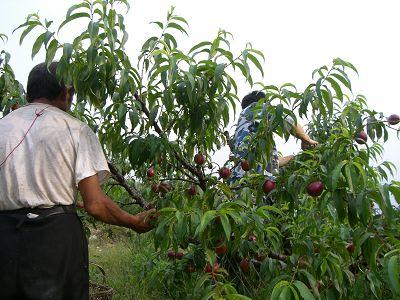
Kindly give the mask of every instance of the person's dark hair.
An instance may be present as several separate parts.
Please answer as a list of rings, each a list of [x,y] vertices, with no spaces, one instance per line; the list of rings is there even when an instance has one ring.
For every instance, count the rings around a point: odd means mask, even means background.
[[[27,101],[32,102],[36,99],[41,98],[45,98],[51,101],[56,99],[65,88],[64,84],[59,82],[56,77],[56,73],[58,62],[52,62],[47,69],[46,63],[42,63],[35,66],[31,71],[28,78],[27,89]]]
[[[261,99],[265,97],[265,93],[261,91],[253,91],[247,95],[243,98],[241,103],[242,109],[244,109],[250,105],[252,103],[257,102]]]

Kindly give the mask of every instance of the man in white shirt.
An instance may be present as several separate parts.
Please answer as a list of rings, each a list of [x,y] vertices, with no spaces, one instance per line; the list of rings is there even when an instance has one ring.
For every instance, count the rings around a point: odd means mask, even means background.
[[[103,193],[100,184],[106,181],[110,174],[106,159],[98,139],[92,130],[85,124],[68,114],[75,91],[59,83],[55,76],[57,63],[52,63],[48,70],[45,64],[36,65],[29,74],[27,89],[27,99],[29,104],[14,111],[0,120],[0,299],[80,299],[88,299],[88,247],[81,223],[75,212],[75,202],[79,191],[83,198],[85,210],[97,219],[107,223],[130,228],[140,233],[149,231],[151,227],[148,223],[149,214],[153,214],[154,210],[131,215],[122,210]]]

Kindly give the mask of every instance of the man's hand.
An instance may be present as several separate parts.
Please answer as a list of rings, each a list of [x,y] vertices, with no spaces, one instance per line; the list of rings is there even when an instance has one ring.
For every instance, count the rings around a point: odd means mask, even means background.
[[[149,231],[153,228],[153,224],[152,224],[157,218],[159,214],[157,213],[155,209],[149,209],[151,210],[144,211],[135,215],[134,214],[135,220],[132,225],[132,229],[139,233],[144,233]]]
[[[282,157],[278,157],[278,163],[279,167],[282,167],[288,164],[294,157],[294,155],[290,155],[288,156]]]
[[[301,149],[304,150],[311,149],[309,148],[314,147],[319,144],[318,143],[318,142],[310,138],[308,134],[306,134],[302,126],[298,124],[297,123],[294,127],[294,135],[303,142],[301,144]]]
[[[104,194],[99,183],[98,175],[94,175],[80,181],[78,187],[83,199],[84,207],[88,214],[105,223],[126,227],[134,230],[139,233],[143,233],[152,229],[150,222],[156,219],[158,216],[154,208],[134,215],[131,215],[123,210],[114,202]]]
[[[308,136],[307,136],[309,138],[305,139],[302,139],[301,145],[301,149],[303,150],[307,150],[318,145],[318,142],[313,140]]]

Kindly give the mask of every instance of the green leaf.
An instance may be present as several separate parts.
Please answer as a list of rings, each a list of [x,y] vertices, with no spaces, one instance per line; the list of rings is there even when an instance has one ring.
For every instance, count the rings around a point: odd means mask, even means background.
[[[152,108],[150,112],[149,119],[150,124],[154,124],[155,121],[158,113],[159,107],[157,104],[156,106]]]
[[[264,76],[264,72],[262,67],[260,63],[256,57],[249,53],[248,52],[247,57],[254,65],[255,65],[262,75],[263,76]]]
[[[8,39],[7,35],[6,35],[2,33],[0,33],[0,38],[3,42],[4,43],[8,41]]]
[[[188,37],[188,34],[186,30],[180,25],[176,23],[172,22],[168,23],[167,27],[169,28],[173,28],[179,30],[179,31],[185,33]]]
[[[63,56],[67,61],[71,58],[72,54],[73,48],[72,44],[66,43],[63,46]]]
[[[220,214],[221,221],[226,237],[227,240],[230,240],[231,232],[231,226],[228,218],[227,215],[223,214],[221,216]]]
[[[66,17],[67,18],[69,17],[74,10],[81,8],[85,8],[90,9],[90,7],[89,3],[85,2],[84,2],[77,4],[70,7],[67,12]]]
[[[396,186],[392,185],[388,187],[389,190],[396,200],[399,205],[400,203],[400,188]]]
[[[309,290],[305,284],[303,282],[296,280],[293,284],[295,285],[299,292],[302,298],[306,300],[315,300],[314,296],[313,295]]]
[[[39,20],[35,19],[36,20],[29,19],[29,17],[28,16],[28,21],[20,25],[16,28],[14,29],[12,33],[13,33],[19,29],[23,27],[35,25],[35,26],[40,25],[41,25],[41,22]],[[0,36],[4,42],[3,37],[4,37],[8,40],[7,36],[3,34],[4,35],[0,35]]]
[[[224,64],[218,64],[216,68],[215,67],[214,77],[215,79],[219,79],[223,73],[226,65]]]
[[[189,72],[184,71],[184,73],[187,77],[190,83],[191,88],[192,92],[195,88],[195,80],[192,74]]]
[[[216,212],[215,210],[211,210],[206,212],[205,213],[201,219],[200,225],[197,227],[195,235],[199,235],[200,234],[204,231],[206,227],[210,222],[212,220],[215,218]]]
[[[339,84],[336,81],[329,77],[327,77],[326,80],[330,83],[332,87],[335,91],[336,95],[338,99],[343,100],[343,93],[341,89]]]
[[[54,39],[50,42],[50,43],[47,50],[46,57],[47,66],[49,66],[53,60],[58,49],[58,41]]]
[[[351,83],[341,75],[335,73],[330,75],[336,78],[345,86],[350,90],[351,90]]]
[[[161,213],[170,212],[175,212],[178,210],[175,208],[171,207],[167,207],[165,208],[160,209],[157,211]]]
[[[24,39],[30,31],[32,31],[36,26],[40,24],[38,21],[38,24],[28,26],[22,33],[19,41],[19,43],[21,46]]]
[[[58,29],[59,32],[61,28],[65,25],[73,20],[76,20],[74,19],[85,17],[90,18],[90,15],[87,13],[86,13],[80,12],[82,13],[77,13],[73,15],[71,15],[64,20],[61,24]]]
[[[345,168],[345,173],[346,179],[350,189],[353,194],[355,193],[354,188],[353,182],[352,179],[351,169],[350,165],[346,165]]]
[[[343,160],[338,164],[332,172],[332,190],[334,190],[336,189],[338,180],[342,170],[343,166],[347,164],[347,160]]]
[[[91,21],[88,26],[88,30],[92,43],[98,37],[99,29],[99,22],[93,22]]]
[[[292,290],[291,290],[290,286],[284,286],[279,296],[279,300],[286,300],[291,299]]]
[[[208,46],[206,45],[211,46],[212,44],[212,43],[208,41],[203,41],[205,42],[201,42],[194,46],[189,50],[189,53],[191,53],[197,49],[202,48],[200,47]]]
[[[164,27],[164,26],[162,22],[157,21],[155,22],[150,22],[150,24],[155,24],[158,25],[162,30]]]
[[[117,113],[118,117],[118,121],[121,123],[124,123],[126,112],[127,114],[127,108],[125,104],[123,103],[122,102],[119,106]]]
[[[357,73],[357,75],[359,75],[357,70],[354,66],[354,65],[349,62],[343,60],[339,58],[335,58],[333,61],[333,64],[336,65],[340,65],[351,68],[351,69]]]
[[[388,273],[390,286],[392,290],[396,295],[400,296],[400,285],[399,278],[400,274],[399,267],[399,257],[397,256],[393,256],[389,259],[388,266]]]
[[[182,17],[178,16],[174,16],[170,19],[175,20],[177,20],[182,22],[186,24],[187,26],[188,24],[188,22]]]
[[[31,58],[33,59],[35,56],[39,51],[41,47],[42,46],[47,33],[46,31],[45,33],[43,33],[38,37],[33,45],[32,50],[32,54]]]
[[[271,294],[271,300],[274,300],[279,299],[279,295],[280,295],[284,287],[285,287],[289,286],[289,282],[284,280],[278,282],[274,287]]]

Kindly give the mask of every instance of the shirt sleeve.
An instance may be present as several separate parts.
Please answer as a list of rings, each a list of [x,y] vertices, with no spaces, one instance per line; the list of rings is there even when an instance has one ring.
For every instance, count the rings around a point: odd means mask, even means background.
[[[110,173],[106,159],[103,150],[97,137],[93,131],[92,131],[88,125],[84,125],[80,132],[79,139],[77,147],[77,155],[75,169],[75,182],[77,186],[81,180],[86,178],[97,174],[99,178],[100,184],[104,183],[110,177]]]

